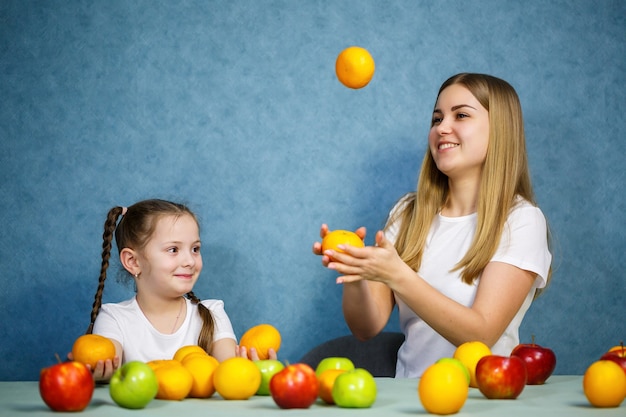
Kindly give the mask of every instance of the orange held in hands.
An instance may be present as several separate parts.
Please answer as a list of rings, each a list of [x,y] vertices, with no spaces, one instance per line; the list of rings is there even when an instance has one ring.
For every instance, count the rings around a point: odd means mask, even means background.
[[[72,347],[72,352],[73,360],[84,364],[90,366],[93,371],[98,361],[104,361],[108,359],[113,360],[116,354],[115,346],[111,340],[103,336],[95,334],[86,334],[77,338]]]
[[[246,331],[241,338],[239,345],[248,349],[248,355],[250,358],[250,349],[255,347],[259,358],[261,360],[269,359],[269,348],[273,349],[277,353],[281,345],[281,336],[278,330],[273,326],[269,324],[259,324]]]
[[[354,89],[359,89],[366,86],[373,77],[375,70],[375,64],[373,58],[367,50],[361,47],[356,46],[352,46],[343,50],[337,57],[335,68],[337,77],[341,83],[347,87]]]
[[[345,252],[337,247],[340,245],[348,245],[356,247],[364,247],[364,243],[362,239],[355,233],[347,230],[335,230],[327,233],[324,237],[321,244],[323,253],[327,250],[333,250],[340,253]]]

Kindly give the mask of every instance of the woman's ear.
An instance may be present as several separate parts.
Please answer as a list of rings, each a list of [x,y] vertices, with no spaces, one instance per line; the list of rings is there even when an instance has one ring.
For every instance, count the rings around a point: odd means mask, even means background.
[[[123,248],[120,254],[120,260],[122,265],[130,274],[134,276],[138,276],[141,272],[136,252],[129,248]]]

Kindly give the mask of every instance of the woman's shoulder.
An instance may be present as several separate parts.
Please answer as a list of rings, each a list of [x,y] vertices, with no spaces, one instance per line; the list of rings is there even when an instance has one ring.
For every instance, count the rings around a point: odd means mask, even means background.
[[[535,223],[538,222],[545,225],[546,219],[542,211],[536,204],[518,196],[516,199],[508,217],[508,223],[516,222],[515,223],[522,221]]]

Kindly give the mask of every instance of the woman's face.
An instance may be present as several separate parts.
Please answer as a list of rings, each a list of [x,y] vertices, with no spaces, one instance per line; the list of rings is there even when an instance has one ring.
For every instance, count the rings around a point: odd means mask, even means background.
[[[429,137],[429,147],[433,158],[439,170],[451,179],[468,179],[480,176],[487,152],[489,137],[489,113],[465,86],[458,84],[454,84],[447,87],[440,93],[435,106]]]

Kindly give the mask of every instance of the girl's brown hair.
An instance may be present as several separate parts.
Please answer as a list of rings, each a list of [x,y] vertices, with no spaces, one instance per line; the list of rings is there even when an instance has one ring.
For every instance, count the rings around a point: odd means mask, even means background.
[[[462,73],[449,78],[440,88],[437,98],[445,88],[456,83],[467,88],[489,113],[489,144],[481,178],[480,189],[477,205],[477,229],[472,243],[468,251],[454,269],[461,270],[462,281],[469,284],[475,281],[496,252],[508,216],[515,203],[515,199],[519,196],[536,205],[528,167],[522,111],[518,96],[513,87],[505,81],[489,75],[481,74]],[[427,147],[419,177],[417,192],[407,194],[401,199],[402,209],[389,218],[387,225],[399,220],[400,227],[395,246],[403,260],[417,272],[420,268],[425,242],[433,220],[445,203],[449,192],[447,176],[438,170],[429,149]]]
[[[199,224],[196,216],[187,206],[180,204],[158,199],[152,199],[139,202],[129,207],[125,212],[123,207],[114,207],[108,213],[104,226],[102,252],[102,261],[98,287],[91,312],[91,320],[87,333],[92,333],[94,324],[102,304],[102,298],[111,252],[113,235],[119,252],[124,248],[130,248],[136,250],[140,250],[144,248],[155,231],[157,223],[160,219],[166,216],[179,216],[189,215]],[[210,310],[204,306],[193,292],[185,294],[198,308],[203,324],[198,340],[198,345],[210,353],[212,345],[214,330],[214,321]],[[118,224],[120,216],[122,217]]]

